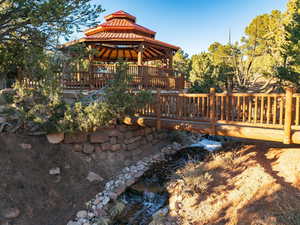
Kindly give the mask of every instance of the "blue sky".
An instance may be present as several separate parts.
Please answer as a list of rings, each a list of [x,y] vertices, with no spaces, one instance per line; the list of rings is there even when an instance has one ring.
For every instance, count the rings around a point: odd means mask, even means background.
[[[245,28],[251,21],[254,17],[260,14],[267,13],[274,9],[285,10],[287,0],[147,0],[92,0],[93,3],[101,4],[106,11],[100,17],[103,22],[103,16],[119,10],[123,10],[137,17],[137,23],[147,27],[157,32],[156,38],[163,41],[179,46],[190,55],[198,53],[207,49],[209,45],[215,41],[226,43],[228,39],[229,28],[231,31],[232,41],[239,41],[243,34]]]

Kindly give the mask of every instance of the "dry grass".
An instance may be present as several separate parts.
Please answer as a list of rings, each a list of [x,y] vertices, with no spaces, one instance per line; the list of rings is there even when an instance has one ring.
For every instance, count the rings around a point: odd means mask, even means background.
[[[234,151],[215,154],[210,161],[203,163],[198,163],[192,162],[176,172],[176,179],[170,184],[168,189],[171,195],[170,202],[171,215],[180,217],[183,225],[202,225],[206,224],[215,225],[300,225],[300,148],[278,148],[264,144],[259,144],[255,145],[249,145]]]

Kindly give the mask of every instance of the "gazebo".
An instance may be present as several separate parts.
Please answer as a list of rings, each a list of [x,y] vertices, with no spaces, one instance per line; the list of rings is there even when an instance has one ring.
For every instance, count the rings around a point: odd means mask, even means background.
[[[88,29],[84,32],[85,36],[77,40],[65,43],[63,48],[67,48],[72,45],[79,43],[84,43],[84,45],[95,50],[92,57],[93,65],[89,72],[79,75],[77,70],[76,75],[72,78],[73,82],[66,82],[66,88],[76,88],[76,82],[83,82],[85,87],[87,82],[90,88],[99,88],[105,85],[105,80],[111,79],[115,70],[114,62],[122,61],[129,62],[128,74],[134,76],[134,87],[151,88],[174,89],[184,89],[184,83],[183,76],[172,69],[172,59],[179,47],[155,39],[156,32],[153,31],[136,23],[136,17],[123,11],[118,11],[109,15],[105,16],[105,22],[95,27]],[[151,61],[159,61],[161,66],[159,67],[150,66]]]

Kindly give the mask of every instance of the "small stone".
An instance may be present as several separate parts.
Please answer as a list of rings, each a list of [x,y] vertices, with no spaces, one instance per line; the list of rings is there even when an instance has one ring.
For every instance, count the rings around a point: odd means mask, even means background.
[[[48,142],[52,144],[56,144],[61,143],[64,139],[64,133],[54,133],[52,134],[47,134],[47,138]]]
[[[21,142],[20,147],[25,150],[29,150],[33,147],[31,146],[33,145],[25,143],[22,143]]]
[[[104,217],[101,217],[97,218],[97,221],[92,225],[109,225],[111,223],[110,219]]]
[[[110,139],[110,143],[113,145],[117,144],[117,137],[111,137]]]
[[[4,117],[0,117],[0,124],[3,123],[7,122],[7,119]]]
[[[101,152],[102,151],[102,147],[99,145],[95,147],[95,152],[98,153],[96,152]]]
[[[90,218],[92,218],[96,215],[94,213],[90,212],[89,211],[88,216]]]
[[[90,154],[94,152],[94,146],[90,144],[86,143],[87,144],[84,144],[83,148],[83,152],[87,154]]]
[[[113,192],[109,193],[109,195],[110,199],[115,200],[118,198],[118,194]]]
[[[110,200],[111,199],[107,196],[105,196],[104,198],[103,196],[102,204],[104,205],[108,204],[108,203]]]
[[[2,211],[4,212],[1,213],[4,218],[8,219],[12,219],[17,218],[20,214],[20,210],[17,208],[9,208]]]
[[[151,135],[147,135],[146,137],[149,142],[153,140],[153,135],[149,134]]]
[[[82,150],[82,145],[78,144],[75,144],[73,148],[74,151],[77,152],[81,152]]]
[[[80,210],[82,211],[78,211],[76,215],[78,218],[83,218],[87,217],[88,213],[86,210]]]
[[[112,151],[117,151],[121,150],[121,145],[119,144],[114,144],[116,145],[112,145],[111,148]]]
[[[60,173],[61,172],[59,167],[57,167],[50,169],[49,172],[50,175],[59,175]]]
[[[104,180],[102,177],[97,174],[93,172],[89,172],[87,178],[88,181],[91,182],[100,182]]]
[[[66,224],[69,225],[81,225],[77,222],[73,221],[70,221]]]

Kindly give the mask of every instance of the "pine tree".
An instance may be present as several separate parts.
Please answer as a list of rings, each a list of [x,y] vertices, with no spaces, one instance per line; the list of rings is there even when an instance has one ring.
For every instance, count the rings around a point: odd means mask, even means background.
[[[288,4],[288,8],[286,14],[286,18],[284,24],[284,31],[285,29],[284,37],[284,41],[282,51],[285,62],[285,66],[291,66],[298,72],[300,72],[299,68],[300,64],[300,0],[290,0]]]
[[[281,54],[283,58],[283,65],[277,68],[278,73],[278,77],[282,80],[290,81],[300,87],[300,27],[300,0],[290,0],[287,6],[287,10],[285,14],[285,18],[283,24],[284,34],[282,39],[281,48]]]

